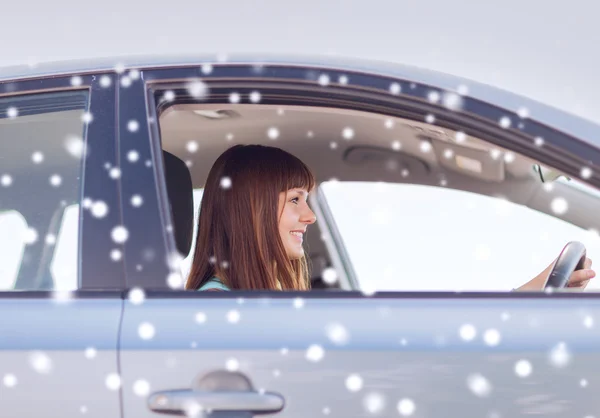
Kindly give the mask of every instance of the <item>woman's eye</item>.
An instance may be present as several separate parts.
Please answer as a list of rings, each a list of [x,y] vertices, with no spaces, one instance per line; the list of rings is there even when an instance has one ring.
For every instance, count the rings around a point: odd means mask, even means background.
[[[298,204],[299,200],[299,198],[297,197],[295,197],[291,199],[290,202],[297,204]]]

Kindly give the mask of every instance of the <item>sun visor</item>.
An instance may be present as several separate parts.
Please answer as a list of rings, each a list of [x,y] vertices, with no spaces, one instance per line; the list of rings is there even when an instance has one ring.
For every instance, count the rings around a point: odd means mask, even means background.
[[[344,162],[358,166],[367,167],[375,172],[379,170],[385,170],[389,172],[397,172],[402,175],[407,172],[413,175],[425,177],[429,175],[430,171],[429,165],[422,160],[402,152],[386,148],[367,146],[356,146],[348,148],[344,155]]]
[[[485,181],[496,182],[502,182],[505,178],[505,171],[504,162],[502,157],[494,158],[489,151],[474,148],[444,141],[441,141],[431,138],[426,139],[431,142],[439,164],[444,168]]]

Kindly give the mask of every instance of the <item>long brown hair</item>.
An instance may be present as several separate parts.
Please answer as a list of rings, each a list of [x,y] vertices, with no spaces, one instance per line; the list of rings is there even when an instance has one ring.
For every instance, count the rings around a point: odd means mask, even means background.
[[[198,230],[191,270],[186,285],[186,289],[198,289],[215,275],[231,290],[278,289],[278,283],[282,290],[306,290],[310,288],[309,273],[306,258],[290,260],[286,253],[278,228],[281,213],[278,213],[279,194],[293,188],[304,188],[311,192],[315,184],[314,176],[306,165],[296,157],[278,148],[258,145],[237,145],[228,149],[216,160],[209,173],[202,198],[198,223]]]

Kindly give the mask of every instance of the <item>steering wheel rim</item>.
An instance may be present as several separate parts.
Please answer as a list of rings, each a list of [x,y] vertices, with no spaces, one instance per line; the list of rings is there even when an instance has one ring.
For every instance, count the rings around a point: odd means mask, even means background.
[[[584,268],[584,263],[586,259],[586,248],[581,242],[575,241],[571,241],[565,245],[554,265],[544,286],[544,289],[553,288],[564,288],[567,286],[569,279],[573,272]]]

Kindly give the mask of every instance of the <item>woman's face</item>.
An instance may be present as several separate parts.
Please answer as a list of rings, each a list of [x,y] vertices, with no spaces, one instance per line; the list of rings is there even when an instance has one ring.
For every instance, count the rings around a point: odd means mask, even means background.
[[[287,254],[290,259],[297,259],[304,256],[303,241],[304,234],[308,226],[316,221],[316,217],[308,205],[308,190],[295,188],[280,193],[278,211],[281,215],[279,223],[279,232]]]

